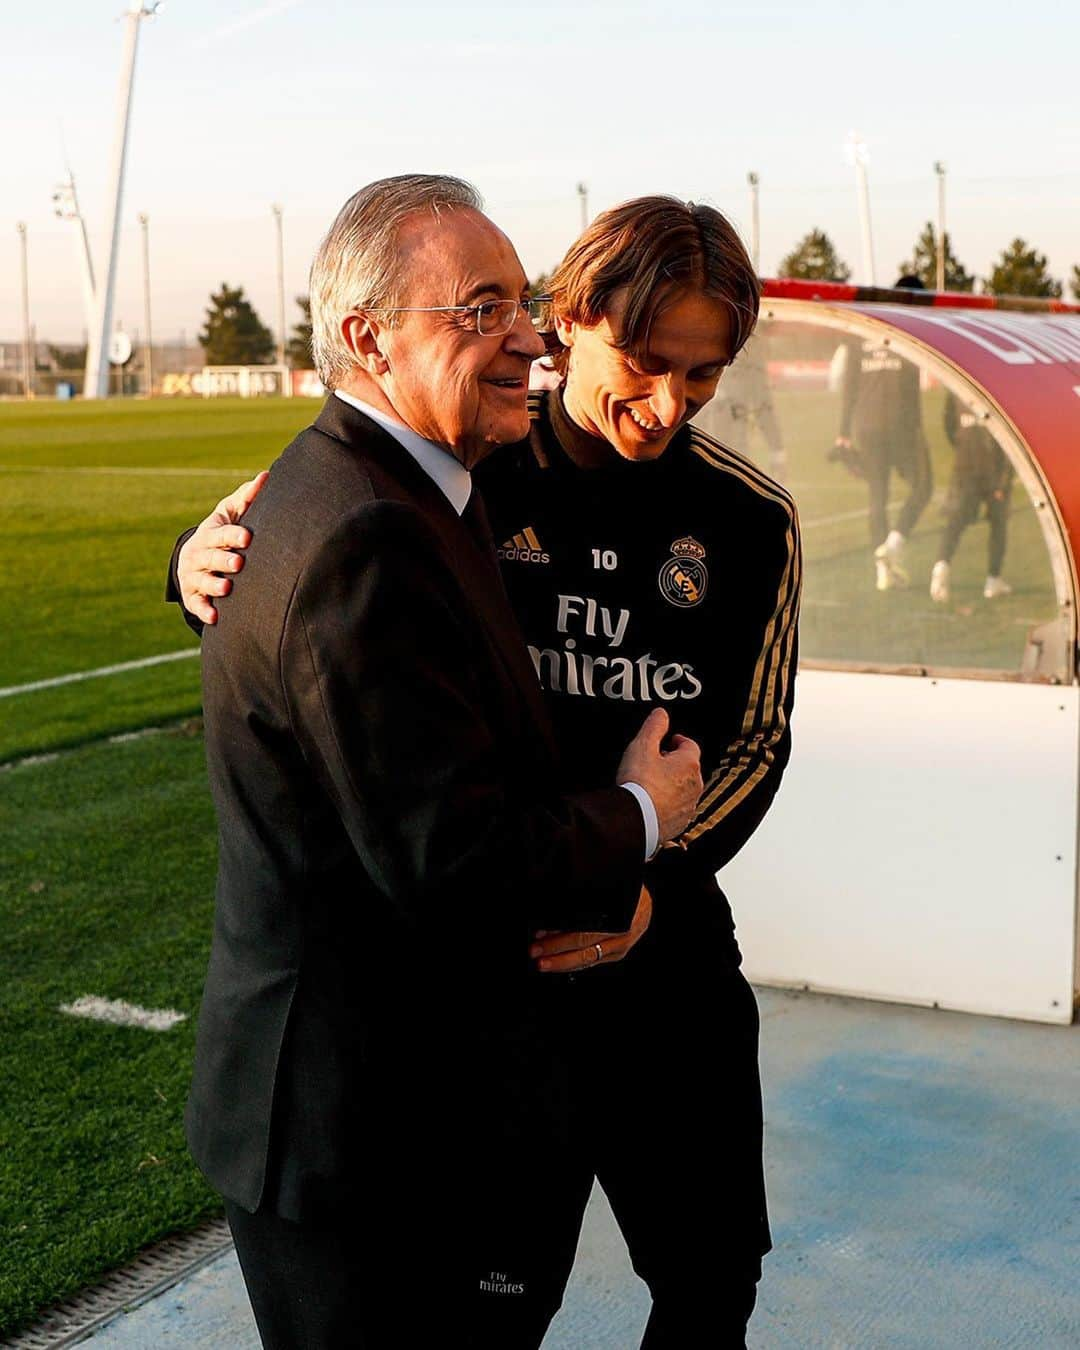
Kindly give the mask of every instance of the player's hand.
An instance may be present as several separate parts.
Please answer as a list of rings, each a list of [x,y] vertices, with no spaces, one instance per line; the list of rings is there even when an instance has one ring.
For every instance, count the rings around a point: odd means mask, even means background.
[[[682,833],[692,817],[703,789],[699,747],[694,741],[681,735],[672,735],[669,750],[661,750],[661,744],[669,730],[669,719],[666,710],[656,708],[647,716],[638,734],[625,750],[616,775],[616,783],[637,782],[649,793],[657,813],[660,844]]]
[[[652,902],[650,892],[643,885],[630,929],[623,933],[589,932],[556,933],[538,932],[530,948],[530,955],[540,973],[571,973],[598,965],[621,961],[642,937],[651,922]]]
[[[859,478],[865,477],[865,469],[862,451],[855,445],[849,437],[839,434],[835,439],[834,443],[826,453],[826,461],[830,463],[840,463],[852,475]]]
[[[257,496],[269,474],[264,470],[222,499],[181,548],[178,558],[177,574],[182,604],[186,610],[206,624],[213,625],[219,616],[211,598],[227,595],[232,587],[231,575],[242,570],[245,561],[240,551],[251,543],[251,531],[237,523]]]

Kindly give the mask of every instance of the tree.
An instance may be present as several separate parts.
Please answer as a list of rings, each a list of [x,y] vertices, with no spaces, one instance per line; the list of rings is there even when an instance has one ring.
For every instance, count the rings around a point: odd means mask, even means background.
[[[990,294],[1058,298],[1062,293],[1062,284],[1047,273],[1047,258],[1028,246],[1025,240],[1016,238],[1002,254],[986,283],[986,289]]]
[[[843,282],[850,278],[851,270],[839,257],[832,242],[824,232],[816,228],[811,230],[781,262],[779,272],[780,277],[814,280],[833,280]]]
[[[311,304],[310,296],[306,295],[295,296],[295,302],[301,310],[303,315],[302,322],[294,325],[286,349],[286,362],[291,368],[310,369],[313,363]]]
[[[915,243],[912,258],[899,264],[899,275],[915,274],[919,277],[927,288],[932,290],[936,287],[937,273],[937,236],[932,223],[928,221]],[[944,280],[946,290],[957,292],[969,292],[973,290],[975,277],[968,273],[952,251],[950,233],[946,230],[944,234],[944,247],[945,257]]]
[[[84,370],[85,366],[87,349],[85,344],[77,347],[59,347],[49,343],[47,348],[53,367],[60,372],[71,372]]]
[[[1080,265],[1074,265],[1070,282],[1070,288],[1075,299],[1080,301]]]
[[[276,345],[272,334],[261,321],[241,287],[233,288],[223,281],[219,292],[211,294],[205,326],[198,339],[204,350],[204,358],[207,365],[251,365],[272,363],[276,352]]]

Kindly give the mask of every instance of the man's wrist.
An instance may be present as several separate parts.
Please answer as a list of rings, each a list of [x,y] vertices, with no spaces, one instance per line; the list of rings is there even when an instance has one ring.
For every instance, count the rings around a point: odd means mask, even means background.
[[[630,781],[619,784],[634,796],[641,808],[645,833],[645,860],[648,861],[656,852],[659,846],[659,822],[655,806],[649,793],[640,783]]]

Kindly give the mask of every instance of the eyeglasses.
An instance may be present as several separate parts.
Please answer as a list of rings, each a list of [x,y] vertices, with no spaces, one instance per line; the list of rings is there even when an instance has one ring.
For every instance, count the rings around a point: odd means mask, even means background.
[[[476,333],[485,336],[500,336],[510,332],[517,320],[519,312],[524,311],[534,325],[542,320],[551,297],[545,295],[522,301],[510,299],[490,300],[474,305],[411,307],[362,307],[363,312],[384,313],[423,312],[434,312],[472,314]]]

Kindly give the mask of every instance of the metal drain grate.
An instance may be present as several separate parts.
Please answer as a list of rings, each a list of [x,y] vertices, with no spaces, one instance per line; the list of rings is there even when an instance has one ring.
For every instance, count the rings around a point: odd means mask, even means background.
[[[210,1220],[189,1233],[168,1238],[144,1250],[127,1266],[104,1277],[100,1283],[48,1309],[35,1323],[10,1339],[0,1341],[1,1350],[59,1350],[77,1344],[122,1310],[131,1309],[162,1292],[232,1246],[231,1235],[224,1217]]]

